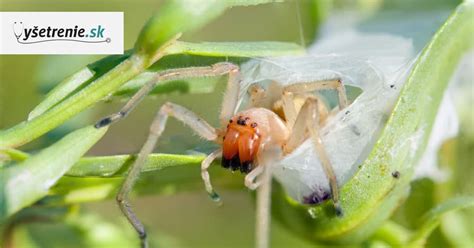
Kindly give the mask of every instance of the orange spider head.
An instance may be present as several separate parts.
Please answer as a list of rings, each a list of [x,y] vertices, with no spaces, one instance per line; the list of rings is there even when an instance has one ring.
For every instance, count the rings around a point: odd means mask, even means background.
[[[258,125],[256,122],[252,122],[249,117],[237,116],[230,120],[225,134],[223,138],[223,147],[222,166],[225,168],[229,168],[234,171],[238,169],[243,173],[249,173],[254,167],[254,160],[259,149],[261,136],[259,132]]]

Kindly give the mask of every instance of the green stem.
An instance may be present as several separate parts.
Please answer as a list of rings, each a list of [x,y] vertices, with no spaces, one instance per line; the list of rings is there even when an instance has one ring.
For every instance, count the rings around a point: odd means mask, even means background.
[[[93,82],[81,91],[60,103],[48,111],[30,121],[25,121],[7,130],[0,133],[0,147],[17,147],[30,141],[42,135],[63,123],[70,118],[97,102],[101,100],[109,94],[117,89],[130,79],[146,69],[147,65],[143,63],[143,58],[138,56],[132,56],[121,63],[104,75]]]

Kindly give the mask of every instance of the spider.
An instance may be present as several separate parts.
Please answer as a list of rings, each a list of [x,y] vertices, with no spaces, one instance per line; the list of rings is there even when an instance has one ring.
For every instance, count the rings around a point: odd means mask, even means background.
[[[153,150],[164,129],[169,116],[176,118],[188,126],[204,139],[218,144],[221,148],[211,153],[201,162],[201,173],[206,191],[213,200],[219,202],[221,197],[213,190],[208,169],[214,160],[221,158],[221,165],[233,171],[238,170],[245,174],[245,186],[252,190],[258,189],[257,202],[256,246],[262,248],[268,246],[271,179],[270,165],[293,151],[307,139],[311,139],[316,153],[322,164],[330,183],[331,196],[337,216],[342,215],[336,178],[319,133],[320,127],[331,112],[315,91],[331,89],[338,91],[339,111],[348,105],[345,88],[341,80],[337,79],[311,82],[304,82],[283,86],[273,83],[267,90],[256,84],[250,86],[248,92],[250,99],[248,106],[242,111],[237,112],[241,82],[240,68],[233,63],[223,62],[209,66],[172,69],[161,72],[153,79],[149,81],[116,113],[103,118],[95,124],[96,128],[104,127],[126,117],[151,90],[161,81],[177,80],[193,77],[203,77],[228,75],[227,85],[220,114],[220,128],[214,128],[196,114],[182,106],[168,102],[161,106],[151,124],[149,134],[134,163],[130,168],[116,197],[120,209],[138,233],[142,247],[148,247],[145,227],[136,216],[129,204],[128,196],[148,156]]]

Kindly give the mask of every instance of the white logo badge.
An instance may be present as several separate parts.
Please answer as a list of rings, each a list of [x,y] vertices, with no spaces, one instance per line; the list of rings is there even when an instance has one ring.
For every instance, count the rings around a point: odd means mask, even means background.
[[[0,12],[0,54],[123,54],[123,12]]]

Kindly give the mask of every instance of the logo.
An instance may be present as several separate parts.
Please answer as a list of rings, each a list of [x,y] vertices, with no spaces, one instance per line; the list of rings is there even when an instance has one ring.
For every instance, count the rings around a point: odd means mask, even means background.
[[[0,12],[0,54],[123,54],[123,12]]]
[[[104,34],[105,28],[100,25],[87,31],[85,28],[79,28],[78,24],[73,27],[69,28],[53,27],[50,26],[46,27],[42,27],[36,26],[25,28],[23,22],[13,22],[13,31],[18,43],[23,44],[31,44],[43,42],[51,42],[58,41],[73,42],[96,43],[100,43],[105,42],[110,43],[112,38],[104,38]]]

